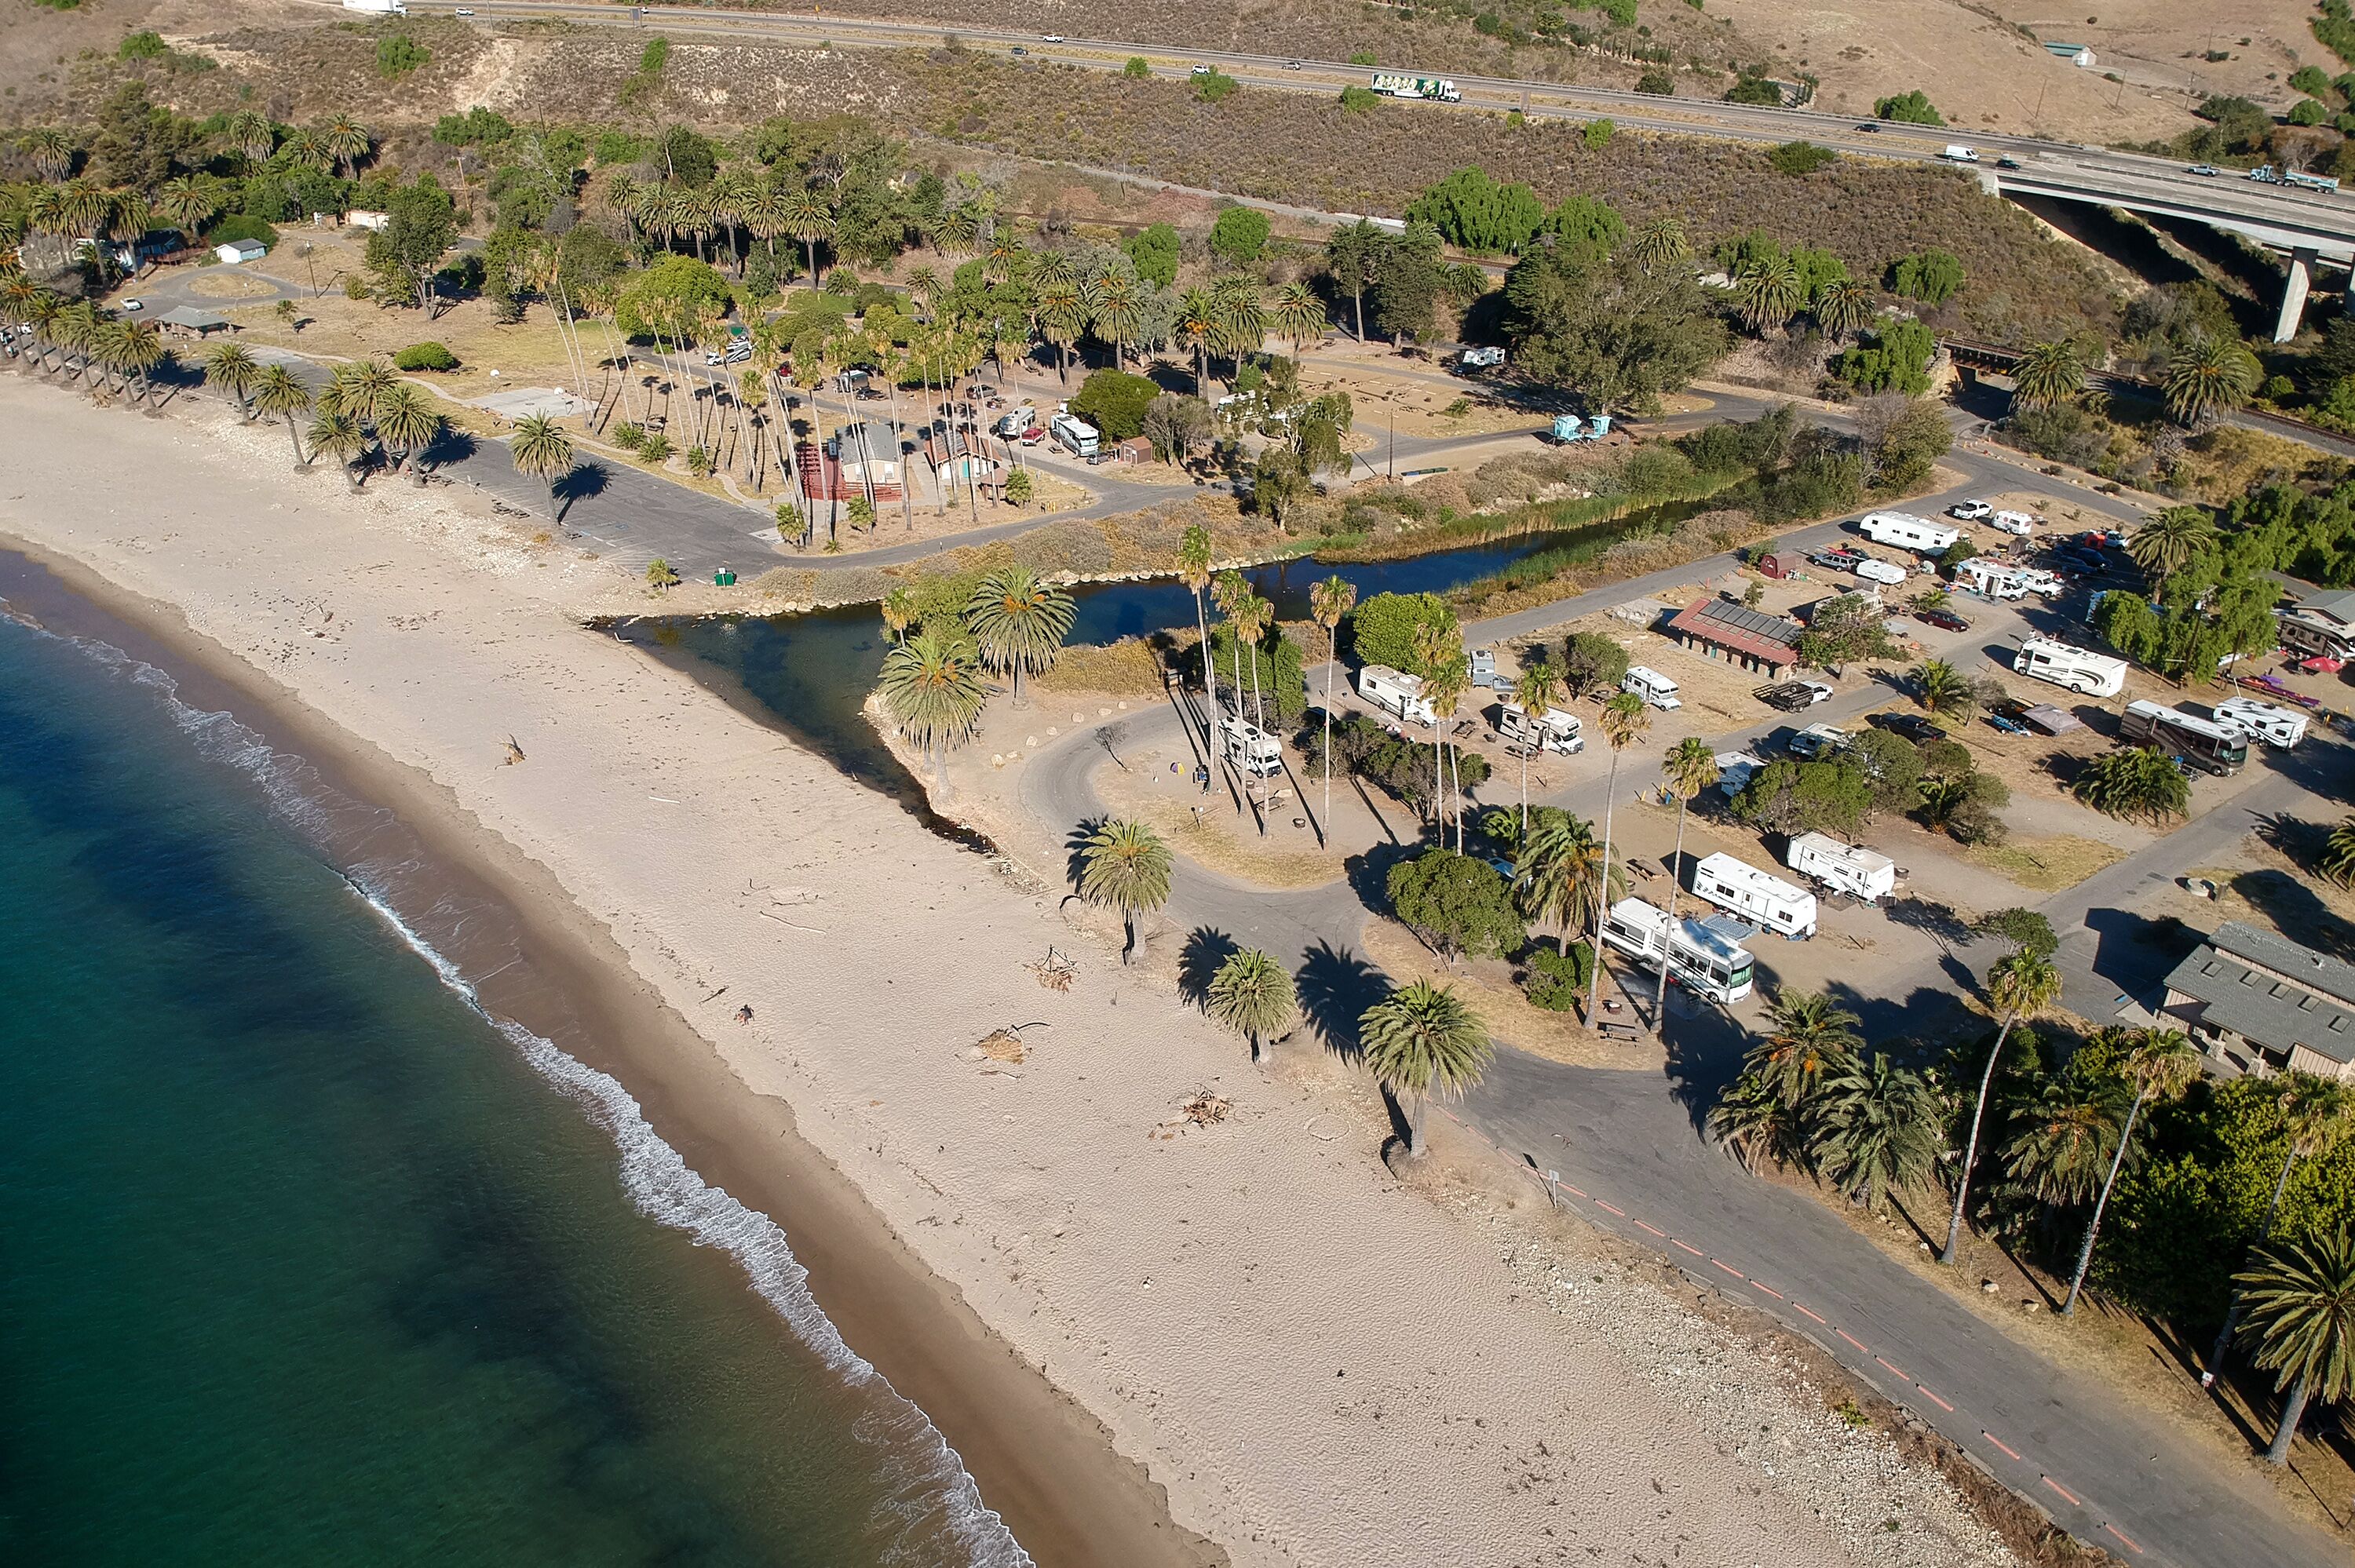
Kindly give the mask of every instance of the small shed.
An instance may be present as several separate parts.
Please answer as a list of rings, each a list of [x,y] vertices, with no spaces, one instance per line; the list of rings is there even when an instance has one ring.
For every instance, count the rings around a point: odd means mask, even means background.
[[[1796,577],[1805,565],[1804,557],[1797,553],[1785,551],[1761,555],[1754,563],[1761,574],[1768,578],[1778,580]]]
[[[261,241],[253,239],[240,239],[220,243],[214,248],[216,256],[224,264],[235,265],[260,260],[266,254],[266,248]]]
[[[222,315],[187,306],[176,306],[154,318],[159,326],[181,334],[199,339],[208,337],[212,333],[221,331],[235,332],[235,325]]]
[[[1796,647],[1801,627],[1785,618],[1716,599],[1703,599],[1688,606],[1668,623],[1667,635],[1701,656],[1721,658],[1743,669],[1778,676],[1782,669],[1797,662]]]
[[[1143,464],[1155,461],[1155,452],[1152,442],[1143,436],[1136,436],[1116,443],[1113,449],[1114,460],[1121,464]]]

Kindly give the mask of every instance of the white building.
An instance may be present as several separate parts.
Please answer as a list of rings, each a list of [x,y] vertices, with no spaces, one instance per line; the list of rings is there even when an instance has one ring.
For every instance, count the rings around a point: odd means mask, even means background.
[[[222,243],[215,247],[215,253],[221,263],[232,265],[257,260],[266,255],[266,248],[261,241],[252,239],[240,239]]]

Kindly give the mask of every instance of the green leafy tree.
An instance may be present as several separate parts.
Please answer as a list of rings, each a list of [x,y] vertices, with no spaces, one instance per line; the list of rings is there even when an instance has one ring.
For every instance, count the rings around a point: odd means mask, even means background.
[[[1988,999],[2001,1022],[1983,1072],[1962,1163],[1957,1169],[1955,1199],[1948,1232],[1938,1261],[1951,1266],[1955,1260],[1989,1094],[1997,1065],[2018,1022],[2043,1012],[2058,999],[2061,990],[2061,975],[2046,958],[2022,950],[1997,961],[1988,977]]]
[[[1572,696],[1587,697],[1600,692],[1616,691],[1631,664],[1628,650],[1608,635],[1597,632],[1575,632],[1567,641],[1561,669],[1562,681]]]
[[[1129,961],[1136,942],[1136,917],[1161,909],[1168,900],[1172,859],[1168,847],[1149,826],[1131,821],[1111,820],[1097,822],[1084,834],[1080,850],[1079,893],[1088,901],[1117,910],[1123,917],[1125,938],[1122,954],[1124,965]]]
[[[432,310],[434,276],[459,233],[453,200],[430,173],[410,185],[391,187],[385,198],[388,225],[371,233],[366,245],[366,261],[391,291],[414,297],[420,309]]]
[[[2137,1122],[2147,1105],[2179,1098],[2200,1078],[2200,1057],[2184,1034],[2173,1030],[2155,1029],[2140,1031],[2124,1063],[2124,1075],[2135,1094],[2085,1234],[2067,1297],[2061,1309],[2063,1314],[2073,1314],[2089,1268],[2103,1219],[2120,1171],[2131,1149]]]
[[[1180,239],[1175,228],[1165,221],[1148,226],[1126,239],[1124,249],[1139,277],[1162,289],[1171,287],[1177,276],[1180,254]]]
[[[2189,783],[2169,757],[2152,747],[2121,748],[2092,760],[2082,769],[2072,785],[2072,791],[2081,802],[2120,820],[2146,821],[2156,827],[2188,814]]]
[[[1255,1063],[1263,1058],[1264,1043],[1287,1032],[1298,1013],[1294,980],[1267,952],[1245,948],[1228,957],[1213,975],[1207,990],[1207,1011],[1217,1022],[1247,1041]]]
[[[1434,594],[1380,593],[1363,601],[1349,617],[1355,655],[1361,664],[1385,664],[1410,673],[1425,674],[1418,650],[1418,629],[1431,625],[1461,641],[1455,610]]]
[[[2301,1161],[2323,1158],[2355,1139],[2355,1086],[2294,1068],[2277,1075],[2258,1091],[2269,1095],[2278,1116],[2283,1154],[2256,1235],[2258,1245],[2270,1240],[2294,1171]],[[2201,1377],[2202,1387],[2211,1386],[2221,1372],[2244,1308],[2243,1293],[2236,1287],[2232,1294],[2222,1325],[2211,1350]]]
[[[1235,268],[1249,267],[1260,259],[1270,235],[1270,222],[1265,214],[1252,207],[1237,205],[1222,208],[1214,223],[1209,241],[1211,251]]]
[[[1506,879],[1482,859],[1435,847],[1391,869],[1386,890],[1396,916],[1451,964],[1463,953],[1477,957],[1506,957],[1518,951],[1528,939],[1526,925],[1514,905]]]
[[[1146,410],[1163,393],[1158,385],[1146,376],[1106,368],[1091,373],[1071,402],[1072,411],[1098,429],[1110,443],[1129,440],[1144,432]]]
[[[2276,1466],[2286,1464],[2298,1425],[2310,1397],[2336,1403],[2355,1391],[2355,1247],[2344,1224],[2331,1234],[2258,1248],[2250,1268],[2234,1277],[2247,1298],[2243,1336],[2254,1342],[2254,1364],[2276,1374],[2276,1387],[2286,1393],[2282,1415],[2266,1459]]]
[[[1836,376],[1862,392],[1897,392],[1916,397],[1929,391],[1927,369],[1937,349],[1934,335],[1919,320],[1902,318],[1883,323],[1867,334],[1869,341],[1845,350],[1833,366]]]
[[[1493,1045],[1484,1023],[1453,990],[1417,980],[1368,1008],[1359,1021],[1365,1062],[1381,1086],[1398,1099],[1408,1124],[1410,1157],[1419,1159],[1424,1155],[1423,1108],[1430,1095],[1456,1099],[1481,1081],[1493,1056]]]
[[[2058,951],[2059,938],[2048,917],[2040,911],[2021,906],[2011,906],[1981,916],[1970,927],[1976,934],[2006,941],[2013,952],[2048,960]]]
[[[1431,225],[1445,240],[1475,254],[1518,252],[1538,233],[1546,217],[1546,208],[1527,184],[1495,182],[1482,167],[1464,166],[1425,190],[1406,207],[1406,218]]]
[[[1336,228],[1326,246],[1327,265],[1337,290],[1349,294],[1355,313],[1355,334],[1361,344],[1366,338],[1364,296],[1378,282],[1388,249],[1388,236],[1370,221],[1363,220]]]
[[[1945,303],[1961,291],[1966,274],[1959,259],[1945,249],[1930,249],[1901,258],[1891,265],[1889,280],[1891,290],[1899,294],[1934,306]]]
[[[1875,104],[1875,116],[1881,120],[1935,127],[1945,126],[1945,122],[1923,91],[1913,90],[1907,92],[1879,99]]]
[[[1023,567],[1006,567],[987,574],[975,586],[964,609],[964,620],[988,666],[1010,676],[1015,702],[1020,702],[1019,683],[1025,671],[1035,673],[1051,668],[1073,623],[1077,609],[1070,593]]]
[[[1504,331],[1518,367],[1540,385],[1574,390],[1598,411],[1649,411],[1722,355],[1727,344],[1725,330],[1688,269],[1642,259],[1662,253],[1641,237],[1624,250],[1599,257],[1578,247],[1533,248],[1516,263],[1506,283]]]

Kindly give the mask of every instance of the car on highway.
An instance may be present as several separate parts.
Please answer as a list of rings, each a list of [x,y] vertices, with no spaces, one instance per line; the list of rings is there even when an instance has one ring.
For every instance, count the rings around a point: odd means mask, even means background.
[[[1304,62],[1298,59],[1289,59],[1285,64],[1284,68],[1288,70],[1299,70],[1304,69]]]
[[[1948,515],[1962,521],[1978,521],[1989,517],[1993,512],[1992,504],[1983,500],[1972,499],[1956,503],[1949,506],[1946,510]]]
[[[1050,44],[1060,44],[1066,42],[1064,36],[1058,34],[1042,35],[1041,41]]]
[[[1853,127],[1855,131],[1864,132],[1877,132],[1881,129],[1878,123],[1870,122],[1857,122]]]
[[[1213,74],[1215,69],[1213,66],[1207,64],[1199,64],[1191,68],[1190,75],[1197,77],[1202,77]]]
[[[2217,166],[2202,163],[2189,166],[2184,172],[2190,175],[2206,177],[2218,177],[2222,173]]]
[[[1027,57],[1028,51],[1025,46],[1016,45],[1011,48],[1011,55],[1015,57]]]
[[[1917,745],[1948,737],[1948,731],[1923,715],[1911,713],[1880,713],[1869,715],[1868,724],[1886,730]]]
[[[2008,155],[1998,157],[1996,167],[1999,170],[2019,170],[2023,166],[2017,158]]]
[[[1915,611],[1915,619],[1941,630],[1956,632],[1967,632],[1971,624],[1964,618],[1951,610],[1940,607]]]
[[[475,14],[471,8],[460,7],[453,10],[453,16],[460,19],[472,19]]]

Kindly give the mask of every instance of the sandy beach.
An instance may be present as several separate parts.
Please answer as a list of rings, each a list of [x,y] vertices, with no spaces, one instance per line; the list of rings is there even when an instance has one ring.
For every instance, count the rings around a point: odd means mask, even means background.
[[[698,686],[581,621],[654,607],[612,567],[457,489],[379,481],[356,498],[331,471],[291,472],[282,431],[191,398],[149,418],[20,376],[0,378],[0,415],[17,434],[0,476],[0,531],[156,641],[150,660],[204,678],[205,693],[403,816],[459,876],[516,913],[541,990],[510,1004],[567,1012],[564,1046],[618,1076],[696,1171],[781,1222],[842,1335],[928,1413],[1039,1563],[1771,1563],[1951,1565],[2014,1561],[1943,1481],[1838,1419],[1771,1337],[1726,1329],[1650,1274],[1563,1251],[1475,1184],[1448,1202],[1392,1179],[1377,1157],[1386,1124],[1368,1088],[1318,1062],[1262,1071],[1166,988],[1058,916],[1056,890],[927,832],[911,816]],[[1218,1127],[1173,1128],[1178,1103],[1208,1086],[1235,1106]],[[1019,1065],[975,1061],[975,1042],[1005,1025],[1026,1025]],[[1030,967],[1054,945],[1080,960],[1069,992],[1042,988]]]

